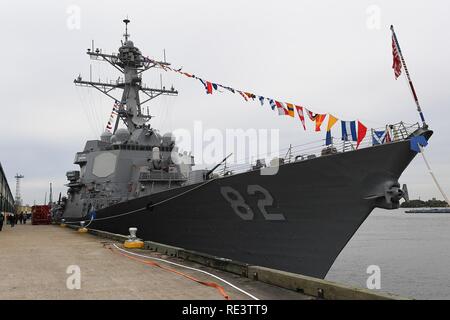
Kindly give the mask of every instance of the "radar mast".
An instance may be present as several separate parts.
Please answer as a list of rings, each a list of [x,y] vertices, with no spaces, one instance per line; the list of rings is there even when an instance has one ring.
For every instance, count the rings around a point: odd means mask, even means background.
[[[161,95],[175,96],[179,93],[172,87],[168,89],[161,85],[161,88],[150,88],[142,83],[142,74],[152,68],[163,68],[170,65],[170,63],[151,60],[143,56],[141,52],[129,38],[128,27],[130,20],[127,18],[123,20],[125,26],[124,41],[119,49],[119,54],[105,54],[99,49],[87,49],[87,53],[92,60],[98,60],[107,62],[122,74],[116,81],[104,82],[100,81],[96,82],[91,79],[88,81],[83,80],[81,75],[73,81],[77,86],[92,87],[96,89],[113,100],[118,106],[118,116],[115,124],[113,134],[118,128],[119,120],[122,120],[131,134],[137,129],[145,128],[149,130],[151,126],[146,124],[151,118],[150,114],[144,115],[142,112],[142,106]],[[119,88],[123,90],[121,98],[116,98],[112,93]],[[141,101],[139,92],[145,95],[145,100]]]

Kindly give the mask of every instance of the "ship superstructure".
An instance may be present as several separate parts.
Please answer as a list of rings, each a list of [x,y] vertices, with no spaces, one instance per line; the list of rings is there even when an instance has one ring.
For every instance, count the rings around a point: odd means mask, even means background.
[[[190,173],[193,164],[193,157],[187,154],[178,154],[174,141],[174,137],[169,133],[162,136],[148,124],[151,116],[142,112],[145,104],[162,95],[175,95],[179,93],[173,88],[149,88],[142,84],[142,74],[149,69],[171,65],[166,62],[159,61],[155,63],[143,56],[141,52],[130,39],[128,28],[129,19],[124,19],[126,27],[123,41],[118,54],[106,54],[97,49],[88,49],[87,54],[93,59],[107,62],[119,71],[123,76],[113,83],[86,81],[80,76],[74,80],[76,85],[94,88],[112,99],[117,107],[117,118],[112,131],[105,131],[102,135],[100,140],[88,141],[83,151],[76,154],[74,163],[80,166],[80,171],[71,171],[67,173],[69,189],[65,216],[82,217],[94,209],[98,210],[114,204],[167,189],[167,184],[171,187],[177,187],[187,182],[189,178],[196,180]],[[112,95],[114,90],[123,90],[120,101]],[[124,124],[126,128],[119,128],[120,121]],[[146,98],[141,100],[140,94]]]

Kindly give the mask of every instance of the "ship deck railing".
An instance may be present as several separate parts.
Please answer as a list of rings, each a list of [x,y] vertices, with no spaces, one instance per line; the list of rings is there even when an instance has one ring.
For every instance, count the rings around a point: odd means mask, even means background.
[[[323,156],[334,154],[347,152],[356,150],[357,141],[344,141],[340,138],[332,137],[332,144],[327,146],[326,139],[318,140],[299,145],[286,147],[282,149],[277,153],[262,154],[245,159],[236,159],[232,165],[226,163],[222,164],[215,172],[218,176],[228,176],[234,174],[255,170],[268,166],[266,159],[277,158],[280,165],[288,163],[308,160]],[[420,128],[419,123],[409,124],[402,122],[397,123],[378,128],[368,129],[365,137],[361,142],[357,149],[372,147],[380,144],[397,142],[407,140],[411,134]],[[374,131],[384,131],[389,133],[390,141],[383,141],[379,142],[374,139]]]

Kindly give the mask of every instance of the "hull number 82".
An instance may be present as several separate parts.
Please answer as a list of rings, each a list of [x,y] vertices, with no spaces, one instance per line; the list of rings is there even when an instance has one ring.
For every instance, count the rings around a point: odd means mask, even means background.
[[[228,201],[234,211],[238,216],[244,220],[254,220],[255,214],[250,206],[246,202],[244,198],[240,193],[240,192],[233,188],[228,186],[222,186],[220,189],[222,195],[226,201]],[[249,185],[247,188],[247,193],[250,195],[262,194],[264,198],[257,200],[257,206],[260,212],[265,220],[276,221],[282,221],[286,219],[282,213],[268,213],[266,208],[273,206],[274,199],[267,190],[259,185]]]

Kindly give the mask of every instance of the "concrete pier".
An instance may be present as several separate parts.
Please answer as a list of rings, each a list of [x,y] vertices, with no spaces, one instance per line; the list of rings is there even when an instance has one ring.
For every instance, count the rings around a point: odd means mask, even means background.
[[[405,299],[395,295],[357,288],[324,280],[219,258],[200,253],[145,240],[145,249],[134,249],[129,252],[177,263],[183,266],[168,266],[176,271],[175,272],[148,265],[121,255],[116,249],[110,251],[113,243],[120,247],[128,237],[87,228],[86,233],[80,233],[72,228],[53,225],[36,226],[28,225],[5,226],[0,234],[0,299],[181,299],[197,300],[214,299],[225,299],[218,289],[193,281],[190,277],[203,282],[213,282],[222,287],[231,300],[249,300],[253,296],[259,299],[305,300],[314,299],[337,299],[368,300]],[[66,282],[72,275],[71,266],[79,267],[81,278],[79,289],[70,289]],[[197,270],[187,270],[184,266],[199,269],[215,275],[248,293],[244,293],[218,279]],[[167,266],[163,261],[158,264]],[[148,261],[139,256],[140,260]],[[176,273],[181,272],[184,276]]]
[[[224,299],[216,289],[202,285],[179,275],[134,261],[104,248],[105,241],[109,242],[122,243],[88,234],[80,234],[71,229],[57,226],[28,225],[17,225],[13,228],[6,224],[0,234],[0,299],[199,299]],[[210,272],[226,280],[260,299],[310,299],[310,297],[285,289],[226,272],[206,267],[201,265],[147,250],[134,251],[146,255],[163,258]],[[173,268],[203,281],[214,282],[222,286],[232,300],[250,299],[248,296],[223,283],[218,280],[201,273],[181,268]],[[80,266],[81,275],[81,289],[67,289],[66,282],[70,274],[66,274],[67,268],[72,265]]]

